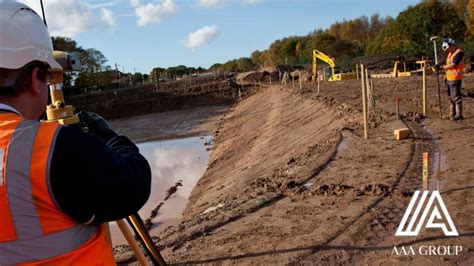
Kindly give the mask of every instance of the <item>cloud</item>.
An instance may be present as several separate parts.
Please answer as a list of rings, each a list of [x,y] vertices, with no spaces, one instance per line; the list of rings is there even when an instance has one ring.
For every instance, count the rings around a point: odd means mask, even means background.
[[[208,8],[214,8],[221,7],[229,3],[239,3],[239,2],[243,5],[256,5],[261,3],[265,1],[263,0],[197,0],[197,5],[201,7]]]
[[[130,0],[129,2],[131,6],[135,8],[141,5],[140,2],[140,0]]]
[[[93,18],[94,19],[90,4],[84,1],[78,0],[63,0],[61,1],[44,1],[44,6],[49,30],[51,35],[56,36],[60,35],[61,36],[71,37],[88,30],[92,29],[94,26]],[[36,11],[41,17],[41,12],[40,1],[34,0],[22,0],[21,2],[25,3]]]
[[[265,1],[263,0],[242,0],[242,4],[245,5],[256,5],[261,3]]]
[[[90,4],[90,8],[92,9],[96,9],[108,7],[112,7],[118,4],[116,3],[118,2],[106,2],[104,3],[94,4]]]
[[[207,8],[213,8],[222,6],[230,1],[228,0],[197,0],[198,7],[199,6]]]
[[[174,0],[162,0],[160,4],[149,3],[145,5],[140,4],[139,0],[130,0],[130,5],[135,8],[135,14],[137,17],[137,23],[141,28],[151,23],[158,23],[167,18],[177,14],[178,10],[178,6],[174,2]]]
[[[112,30],[113,30],[116,28],[117,24],[115,17],[113,13],[110,9],[102,8],[101,11],[101,17],[102,23],[103,21],[105,25]]]
[[[52,36],[56,36],[73,37],[80,33],[92,30],[95,28],[101,29],[99,28],[104,25],[108,28],[115,29],[117,25],[117,21],[113,12],[109,9],[104,7],[117,5],[117,1],[111,1],[92,5],[83,0],[63,0],[59,1],[43,1],[49,31]],[[41,16],[42,16],[40,1],[34,0],[20,0],[32,8]],[[96,9],[101,9],[99,11],[92,12]]]
[[[195,49],[200,47],[208,43],[217,37],[219,34],[218,28],[216,26],[212,25],[213,26],[205,26],[201,28],[194,32],[188,34],[187,38],[183,42],[185,47],[190,48],[194,51]]]

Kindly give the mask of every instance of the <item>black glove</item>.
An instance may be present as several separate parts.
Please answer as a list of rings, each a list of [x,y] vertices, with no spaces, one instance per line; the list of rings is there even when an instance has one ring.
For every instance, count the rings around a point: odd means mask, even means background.
[[[436,72],[440,72],[440,71],[442,68],[440,64],[436,64],[435,67],[434,66]]]
[[[92,134],[98,137],[104,141],[107,142],[114,137],[118,136],[109,126],[107,122],[104,118],[97,114],[92,112],[80,111],[78,115],[80,119],[80,125],[82,128],[86,128],[88,133]]]

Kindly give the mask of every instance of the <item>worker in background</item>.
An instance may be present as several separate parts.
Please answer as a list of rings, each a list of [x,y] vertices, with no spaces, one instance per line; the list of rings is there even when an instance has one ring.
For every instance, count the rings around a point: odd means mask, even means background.
[[[61,66],[53,59],[51,38],[41,18],[29,7],[20,3],[0,0],[0,190],[0,265],[24,264],[67,265],[115,265],[112,250],[106,236],[104,222],[118,220],[137,212],[148,199],[151,185],[151,173],[149,165],[136,146],[126,137],[117,135],[99,115],[89,114],[84,122],[94,135],[85,133],[77,126],[62,126],[55,122],[38,122],[38,118],[45,110],[48,98],[48,77],[51,70],[61,70]]]
[[[455,121],[463,119],[463,111],[461,89],[462,82],[463,78],[464,68],[464,52],[455,45],[455,41],[450,38],[446,37],[443,38],[442,49],[448,53],[446,64],[442,66],[438,65],[435,65],[436,71],[443,71],[446,73],[445,78],[445,82],[447,90],[449,100],[450,112],[449,116],[451,120],[455,120]]]

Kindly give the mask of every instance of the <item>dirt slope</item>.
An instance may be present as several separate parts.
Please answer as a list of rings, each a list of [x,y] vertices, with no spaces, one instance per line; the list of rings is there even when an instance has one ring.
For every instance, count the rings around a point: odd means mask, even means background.
[[[240,104],[221,126],[222,133],[218,133],[215,141],[219,143],[213,153],[209,168],[190,197],[190,203],[184,214],[191,217],[203,211],[207,208],[232,199],[242,202],[257,199],[259,195],[275,191],[292,179],[297,182],[306,176],[296,176],[288,179],[288,173],[281,173],[281,166],[294,164],[296,158],[305,152],[309,152],[306,159],[310,159],[311,154],[315,150],[324,152],[329,149],[330,145],[318,147],[314,145],[336,140],[338,130],[342,128],[344,124],[342,119],[338,117],[322,104],[316,104],[310,100],[304,100],[298,95],[292,94],[275,86],[267,89],[254,97],[249,98]],[[234,187],[244,187],[244,191],[236,191]],[[205,187],[205,192],[198,188]],[[262,184],[267,186],[259,189]],[[267,183],[271,179],[273,184]]]
[[[185,211],[185,220],[177,227],[164,228],[155,238],[155,242],[163,249],[168,262],[183,264],[263,264],[267,265],[293,263],[333,265],[338,264],[448,264],[472,265],[474,261],[474,203],[474,168],[472,152],[474,144],[474,101],[473,97],[474,77],[467,77],[464,84],[465,121],[459,122],[439,119],[437,114],[436,79],[432,77],[428,80],[428,119],[420,117],[421,78],[414,78],[375,80],[375,107],[370,116],[370,138],[366,142],[361,135],[360,81],[323,83],[318,95],[314,84],[305,84],[302,91],[288,87],[270,86],[242,101],[216,124],[214,149],[208,169],[195,188]],[[395,237],[394,235],[414,191],[421,188],[421,152],[429,152],[432,159],[430,165],[431,189],[439,189],[459,233],[460,237],[446,237],[438,230],[423,229],[419,237]],[[397,256],[392,253],[393,245],[418,247],[422,245],[462,245],[463,251],[459,256]],[[409,139],[397,141],[392,138],[393,128],[408,127],[414,132]],[[402,99],[401,107],[402,121],[396,121],[393,100],[396,96]],[[447,99],[443,93],[443,107]]]
[[[313,85],[308,85],[304,92],[273,86],[243,101],[221,122],[209,168],[193,192],[185,214],[187,220],[176,230],[170,228],[160,235],[160,243],[174,248],[167,260],[180,263],[239,263],[276,264],[301,262],[322,264],[353,263],[360,264],[389,262],[436,263],[454,262],[459,263],[472,263],[474,227],[472,222],[473,204],[468,203],[473,200],[472,157],[463,146],[472,147],[473,139],[472,98],[465,98],[466,118],[462,124],[437,119],[434,93],[430,88],[430,113],[434,119],[419,120],[415,112],[419,109],[419,78],[376,81],[377,108],[371,119],[370,139],[365,142],[361,136],[360,94],[358,82],[326,84],[319,95],[315,94]],[[421,186],[421,153],[427,151],[435,158],[442,149],[445,167],[438,175],[440,183],[433,181],[431,187],[438,186],[461,236],[447,239],[438,230],[427,230],[422,237],[393,237],[413,192]],[[425,244],[463,245],[466,251],[459,256],[396,256],[392,254],[393,245],[411,245],[418,246]],[[406,125],[413,130],[413,137],[403,141],[393,141],[392,130]],[[394,96],[402,97],[404,104],[402,110],[407,122],[395,121],[392,102]],[[437,171],[433,161],[431,168],[432,176]],[[429,79],[431,89],[435,80]]]

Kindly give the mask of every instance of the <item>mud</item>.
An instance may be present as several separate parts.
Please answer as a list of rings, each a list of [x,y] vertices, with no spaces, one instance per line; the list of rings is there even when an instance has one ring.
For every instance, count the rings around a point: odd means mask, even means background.
[[[474,221],[474,189],[472,151],[474,140],[474,99],[468,95],[474,85],[474,78],[468,75],[464,83],[464,120],[460,122],[439,119],[436,92],[436,77],[428,78],[428,111],[426,119],[421,113],[421,77],[374,80],[374,107],[370,110],[369,140],[363,139],[360,88],[360,81],[324,82],[318,94],[314,83],[303,83],[303,89],[266,85],[262,90],[238,103],[213,123],[214,143],[208,168],[191,194],[189,203],[184,212],[184,219],[179,225],[156,232],[154,239],[159,247],[167,250],[166,259],[169,263],[188,264],[281,264],[292,263],[333,265],[338,264],[393,264],[398,263],[421,264],[473,264]],[[421,188],[421,160],[423,151],[431,154],[430,173],[440,192],[459,233],[460,237],[446,237],[440,230],[424,229],[418,237],[395,237],[395,233],[414,191]],[[464,252],[457,256],[398,256],[391,253],[394,245],[400,246],[441,245],[462,245]],[[412,131],[411,138],[399,141],[393,140],[393,129],[409,126]],[[400,109],[403,120],[396,121],[394,98],[401,98]],[[442,93],[443,111],[446,115],[446,96]]]

